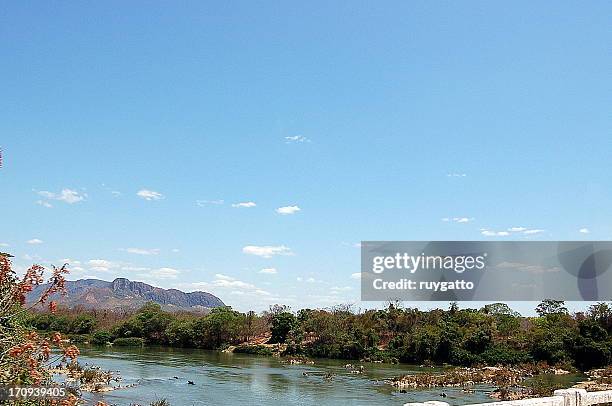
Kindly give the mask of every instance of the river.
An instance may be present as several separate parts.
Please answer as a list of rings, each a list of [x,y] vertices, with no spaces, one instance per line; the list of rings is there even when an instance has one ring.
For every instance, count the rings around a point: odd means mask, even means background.
[[[407,373],[430,372],[435,369],[414,366],[364,363],[365,372],[359,375],[353,374],[343,366],[351,361],[325,360],[315,360],[315,365],[289,365],[282,363],[280,358],[188,349],[152,347],[137,348],[100,347],[83,347],[79,359],[80,364],[94,364],[105,370],[120,371],[121,385],[136,385],[131,387],[100,394],[85,394],[85,399],[94,405],[99,399],[111,405],[126,406],[133,404],[148,406],[150,402],[164,398],[173,406],[208,405],[378,405],[402,405],[407,402],[420,402],[428,400],[443,400],[453,405],[491,401],[488,395],[492,388],[485,386],[477,387],[475,393],[467,394],[456,388],[413,390],[403,394],[383,383],[383,379]],[[324,379],[327,373],[334,374],[331,380]],[[569,383],[574,378],[565,376]],[[446,398],[440,396],[444,391]]]

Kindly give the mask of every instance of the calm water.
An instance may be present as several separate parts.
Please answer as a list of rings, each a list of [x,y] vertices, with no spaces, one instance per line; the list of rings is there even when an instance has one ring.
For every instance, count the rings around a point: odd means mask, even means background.
[[[315,365],[285,365],[278,358],[213,352],[212,351],[147,347],[143,348],[82,348],[80,362],[97,365],[106,370],[120,371],[122,385],[137,383],[133,388],[121,389],[99,395],[87,395],[88,401],[104,400],[108,404],[127,405],[134,403],[145,405],[157,399],[166,398],[172,406],[211,405],[392,405],[429,400],[443,400],[452,404],[462,404],[491,401],[487,395],[491,388],[482,386],[473,394],[462,393],[460,389],[443,389],[449,397],[443,399],[439,396],[442,390],[417,390],[406,393],[400,393],[382,382],[382,379],[410,372],[433,371],[428,369],[403,365],[392,365],[363,363],[366,370],[363,375],[353,375],[343,366],[349,361],[317,360]],[[336,374],[331,381],[326,381],[323,376],[329,372]],[[187,380],[193,381],[196,385],[188,385]]]

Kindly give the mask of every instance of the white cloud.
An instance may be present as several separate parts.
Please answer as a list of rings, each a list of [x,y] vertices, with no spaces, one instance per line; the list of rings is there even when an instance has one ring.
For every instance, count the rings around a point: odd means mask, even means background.
[[[41,196],[47,199],[61,201],[70,204],[78,203],[86,199],[87,195],[83,193],[79,193],[78,191],[71,189],[64,188],[58,193],[51,192],[47,191],[38,191],[37,193]],[[50,207],[49,205],[44,207]]]
[[[178,270],[173,268],[165,267],[161,267],[163,268],[156,269],[151,271],[150,274],[153,278],[160,279],[176,279],[179,274],[182,273]]]
[[[93,279],[100,280],[102,279],[98,276],[94,275],[84,275],[79,279]]]
[[[464,177],[468,176],[464,173],[453,172],[451,173],[447,173],[447,177]]]
[[[452,218],[446,217],[441,219],[443,220],[441,221],[447,222],[464,223],[468,223],[474,220],[474,218],[472,217],[454,217]]]
[[[119,191],[111,191],[111,193],[113,196],[114,197],[119,197],[123,194]]]
[[[453,220],[458,223],[467,223],[473,220],[473,218],[463,217],[455,217]]]
[[[177,248],[173,248],[171,251],[174,253],[177,253],[181,251]]]
[[[300,207],[296,205],[292,205],[294,206],[286,206],[278,208],[275,210],[278,214],[285,215],[289,215],[301,211]]]
[[[37,238],[35,238],[28,240],[27,243],[33,245],[42,244],[43,242],[43,241]]]
[[[307,137],[300,135],[296,135],[294,136],[286,136],[285,138],[285,142],[288,143],[297,143],[312,142]]]
[[[222,205],[224,204],[224,200],[220,199],[218,200],[198,200],[197,199],[196,204],[201,207],[208,205]]]
[[[212,287],[223,288],[230,288],[235,290],[233,291],[240,291],[244,293],[248,293],[263,296],[267,296],[271,294],[266,291],[261,289],[254,285],[237,279],[233,277],[222,274],[215,274],[216,279],[212,283]]]
[[[579,231],[579,233],[585,234],[589,234],[590,232],[591,231],[587,228],[581,228]]]
[[[363,275],[359,272],[355,273],[352,273],[351,276],[352,279],[360,280],[361,279],[361,275]]]
[[[256,203],[251,201],[247,202],[243,202],[237,203],[232,204],[232,207],[237,208],[251,208],[256,206]]]
[[[242,252],[246,254],[254,255],[259,256],[265,258],[270,258],[276,255],[293,255],[291,249],[283,245],[279,246],[257,246],[250,245],[243,247]]]
[[[303,277],[298,277],[296,278],[297,282],[317,283],[323,282],[312,277],[305,278]]]
[[[135,272],[143,272],[148,271],[151,269],[147,267],[123,266],[122,266],[121,269],[122,271]]]
[[[89,269],[90,271],[97,272],[107,272],[119,266],[117,263],[110,261],[102,259],[93,259],[88,261]]]
[[[134,248],[127,248],[121,250],[132,254],[143,255],[158,255],[160,251],[159,249],[154,249]]]
[[[163,199],[165,197],[160,193],[155,191],[144,189],[140,190],[135,194],[140,197],[148,201],[157,200]]]
[[[540,229],[528,229],[523,231],[523,234],[530,235],[539,234],[544,232],[546,230]]]
[[[352,290],[352,287],[346,286],[342,287],[335,286],[330,288],[330,290],[334,293],[344,292]]]
[[[481,234],[485,236],[495,237],[496,236],[509,236],[510,234],[509,232],[505,231],[492,231],[484,229],[482,231],[481,229]]]
[[[48,208],[52,208],[53,206],[52,204],[46,201],[42,200],[39,200],[35,202],[41,206]]]
[[[8,247],[11,246],[7,243],[0,243],[0,247]]]
[[[260,270],[259,273],[264,274],[276,274],[278,273],[276,269],[274,268],[264,268]]]
[[[515,234],[522,234],[528,236],[540,234],[546,231],[542,229],[532,229],[524,227],[511,227],[504,231],[494,231],[486,229],[480,229],[482,235],[492,237],[502,237],[509,236]]]

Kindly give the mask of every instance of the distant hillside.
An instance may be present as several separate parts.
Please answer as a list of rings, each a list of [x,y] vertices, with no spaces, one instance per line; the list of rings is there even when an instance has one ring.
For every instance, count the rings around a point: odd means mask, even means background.
[[[164,289],[152,286],[142,282],[137,282],[122,278],[118,278],[111,282],[94,279],[86,279],[66,282],[67,293],[65,296],[53,295],[51,299],[57,301],[58,305],[73,308],[79,306],[87,308],[95,308],[106,309],[123,308],[136,309],[147,303],[152,301],[161,305],[166,310],[202,310],[215,307],[224,306],[223,302],[217,297],[209,293],[200,291],[187,293],[174,289]],[[48,285],[40,285],[28,295],[28,302],[36,301]]]

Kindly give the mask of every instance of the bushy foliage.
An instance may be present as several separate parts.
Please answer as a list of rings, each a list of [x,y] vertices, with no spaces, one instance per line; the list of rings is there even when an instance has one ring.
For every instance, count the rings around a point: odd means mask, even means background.
[[[99,330],[101,331],[97,331],[92,335],[91,342],[92,344],[97,345],[104,345],[108,343],[113,341],[113,337],[111,333],[105,330]]]
[[[117,338],[113,341],[113,345],[118,346],[124,346],[141,347],[143,346],[145,342],[143,338],[137,337],[119,337],[121,338]]]
[[[79,353],[79,349],[72,345],[66,345],[58,332],[48,338],[30,330],[27,320],[27,311],[34,306],[47,305],[50,311],[54,312],[56,308],[55,302],[49,300],[52,294],[63,293],[65,281],[64,276],[68,271],[65,265],[60,268],[52,267],[52,276],[48,279],[48,284],[39,297],[29,301],[26,308],[26,297],[37,286],[43,284],[43,274],[45,270],[42,266],[34,265],[28,269],[22,278],[18,278],[11,266],[10,256],[0,252],[0,385],[35,385],[48,384],[51,379],[48,366],[61,360],[74,363]],[[78,400],[75,396],[65,400],[65,405],[76,405]],[[45,405],[51,403],[46,401],[40,401],[39,405]],[[54,348],[57,352],[51,353]]]
[[[234,353],[238,353],[258,355],[272,355],[273,353],[271,348],[267,346],[261,345],[248,345],[240,345],[234,348]]]
[[[297,319],[292,313],[284,311],[284,312],[279,313],[272,316],[271,325],[271,343],[283,343],[285,342],[290,331],[292,331],[297,325]]]

